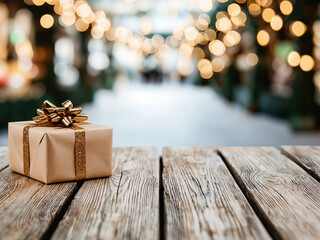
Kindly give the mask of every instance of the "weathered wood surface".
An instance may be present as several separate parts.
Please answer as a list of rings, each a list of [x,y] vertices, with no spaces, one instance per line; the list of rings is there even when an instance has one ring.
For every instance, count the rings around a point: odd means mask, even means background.
[[[165,218],[165,234],[168,239],[271,239],[267,232],[249,204],[222,160],[217,154],[214,148],[197,148],[175,147],[168,147],[163,149],[163,170],[162,177],[164,192]]]
[[[219,148],[219,150],[232,173],[248,198],[264,220],[274,238],[279,239],[288,239],[292,240],[297,239],[320,239],[320,184],[300,167],[287,158],[274,148],[268,147],[230,147],[228,148]]]
[[[54,234],[52,239],[155,239],[159,238],[159,156],[156,148],[136,147],[131,148],[115,148],[113,154],[113,176],[109,178],[87,181],[81,187],[66,214]]]
[[[9,239],[39,239],[43,236],[51,224],[54,218],[59,212],[69,196],[71,195],[76,186],[76,183],[67,183],[52,185],[45,185],[39,182],[12,172],[7,168],[6,168],[0,172],[0,239],[4,240]]]
[[[0,145],[0,170],[1,170],[8,166],[8,147],[1,147]]]
[[[282,153],[291,159],[304,169],[311,175],[320,182],[320,147],[318,146],[281,146],[280,148]]]

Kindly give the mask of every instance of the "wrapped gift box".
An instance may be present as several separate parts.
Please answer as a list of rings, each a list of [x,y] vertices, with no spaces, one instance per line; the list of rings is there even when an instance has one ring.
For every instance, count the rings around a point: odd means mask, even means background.
[[[9,168],[13,171],[30,177],[45,183],[53,183],[86,179],[105,177],[112,175],[112,139],[113,129],[110,127],[85,123],[77,123],[71,128],[67,128],[62,126],[38,125],[31,121],[25,121],[23,122],[13,122],[9,123]],[[81,133],[79,134],[79,128]]]

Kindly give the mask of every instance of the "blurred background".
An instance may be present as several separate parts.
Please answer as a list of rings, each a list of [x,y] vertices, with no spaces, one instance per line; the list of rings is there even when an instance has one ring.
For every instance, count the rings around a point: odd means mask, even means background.
[[[29,120],[36,115],[36,110],[46,98],[56,104],[69,99],[76,105],[82,105],[85,113],[89,113],[89,122],[114,127],[114,144],[119,146],[152,145],[160,147],[168,145],[217,146],[226,145],[266,145],[293,144],[320,145],[320,0],[123,0],[0,0],[0,145],[7,145],[7,124],[11,121]]]

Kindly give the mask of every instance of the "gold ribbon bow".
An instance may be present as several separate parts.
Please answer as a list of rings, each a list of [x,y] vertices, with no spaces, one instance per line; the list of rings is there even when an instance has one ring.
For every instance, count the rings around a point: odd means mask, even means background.
[[[70,127],[74,124],[72,123],[77,123],[85,121],[89,118],[87,114],[81,114],[82,109],[80,108],[82,107],[73,107],[72,101],[68,100],[62,103],[62,107],[58,107],[46,99],[42,104],[41,109],[37,109],[37,112],[38,116],[34,117],[33,118],[36,124],[49,123],[57,124],[61,123],[66,127]]]

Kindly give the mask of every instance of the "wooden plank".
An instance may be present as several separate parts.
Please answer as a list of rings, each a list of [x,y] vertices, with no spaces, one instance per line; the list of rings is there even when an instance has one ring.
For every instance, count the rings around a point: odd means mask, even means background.
[[[76,182],[51,185],[46,185],[34,180],[12,172],[7,168],[0,172],[0,239],[39,239],[46,233],[56,215],[58,214],[69,197],[76,188]]]
[[[87,181],[81,187],[62,221],[60,223],[52,238],[53,239],[155,239],[159,238],[159,160],[157,149],[152,147],[136,147],[130,148],[126,148],[115,148],[113,154],[113,176],[109,178]]]
[[[1,147],[0,145],[0,171],[6,167],[7,167],[9,162],[8,159],[8,147]]]
[[[164,190],[165,220],[165,235],[167,239],[271,239],[266,230],[249,204],[222,160],[217,154],[214,148],[204,148],[168,147],[163,149],[163,169],[162,178]]]
[[[320,182],[320,146],[281,146],[280,148],[281,152],[295,162],[301,167],[304,169],[311,175]]]
[[[280,153],[279,151],[271,147],[231,147],[227,148],[218,148],[233,175],[252,204],[264,220],[274,238],[279,239],[320,239],[320,184],[300,167]]]

